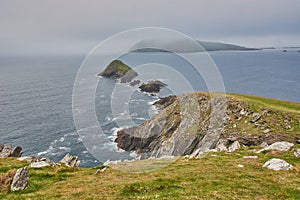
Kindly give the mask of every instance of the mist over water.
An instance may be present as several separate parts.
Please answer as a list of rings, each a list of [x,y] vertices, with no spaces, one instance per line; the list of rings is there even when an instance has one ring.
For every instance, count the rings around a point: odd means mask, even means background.
[[[97,161],[85,148],[76,132],[72,114],[72,93],[74,80],[84,56],[80,55],[62,55],[58,56],[23,57],[0,57],[0,143],[23,146],[24,155],[36,155],[48,157],[58,162],[67,152],[78,155],[83,167],[94,166],[104,161]],[[300,54],[296,48],[285,53],[280,50],[246,51],[222,51],[209,53],[219,69],[223,78],[226,91],[230,93],[239,93],[263,96],[296,102],[300,102],[300,65]],[[103,156],[112,151],[119,151],[113,142],[118,126],[117,121],[122,121],[126,125],[128,119],[121,117],[125,114],[121,112],[114,116],[111,110],[111,96],[117,82],[110,79],[101,78],[96,95],[96,113],[105,135],[109,139],[109,143],[99,143],[103,150]],[[132,67],[148,63],[158,63],[171,66],[184,76],[191,83],[194,90],[207,91],[205,83],[202,79],[189,64],[174,55],[166,53],[132,53],[119,58]],[[149,113],[153,108],[150,103],[158,99],[145,94],[135,91],[128,102],[130,115],[136,124],[140,124],[151,117]],[[129,159],[133,156],[126,152],[120,151],[117,158],[112,157],[111,160],[120,159]],[[164,88],[159,96],[166,96],[172,92]],[[150,67],[149,74],[153,72]],[[166,82],[169,80],[161,80]]]

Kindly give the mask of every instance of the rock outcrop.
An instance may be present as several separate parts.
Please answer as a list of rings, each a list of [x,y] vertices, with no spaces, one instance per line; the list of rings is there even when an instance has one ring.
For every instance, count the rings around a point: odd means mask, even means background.
[[[22,168],[21,168],[17,170],[15,175],[14,176],[11,186],[11,191],[25,190],[24,189],[26,188],[28,181],[28,168],[26,167]]]
[[[272,144],[267,146],[258,152],[260,152],[266,150],[270,150],[283,151],[287,151],[293,146],[295,145],[293,143],[285,142],[287,141],[283,141],[281,142],[276,142]]]
[[[0,158],[13,157],[20,157],[22,154],[22,148],[19,146],[18,146],[14,148],[11,147],[13,146],[8,146],[0,145]]]
[[[300,149],[296,149],[293,154],[294,154],[295,157],[299,158],[300,156]]]
[[[142,92],[152,93],[156,93],[160,92],[160,91],[162,87],[166,87],[168,85],[160,81],[156,80],[157,81],[150,81],[146,83],[144,83],[139,87]]]
[[[100,76],[107,77],[105,78],[110,78],[121,79],[119,80],[123,83],[127,83],[131,82],[133,78],[134,78],[139,75],[127,65],[121,61],[119,60],[114,60],[106,67],[104,71],[98,74]]]
[[[220,99],[218,99],[214,102],[210,102],[208,95],[200,93],[184,95],[177,97],[175,101],[166,107],[157,115],[151,120],[144,123],[140,126],[133,127],[119,131],[116,140],[118,147],[127,151],[135,151],[140,155],[141,159],[145,158],[154,157],[170,156],[189,155],[199,148],[201,152],[214,148],[219,138],[220,130],[216,130],[209,127],[210,115],[200,115],[200,113],[207,113],[211,112],[211,104],[214,103],[216,108],[224,102]],[[215,121],[222,124],[222,119],[219,119]],[[218,117],[222,117],[222,115],[218,115]]]
[[[226,97],[215,98],[213,103],[208,93],[191,93],[175,97],[169,97],[161,99],[154,104],[161,110],[156,116],[140,125],[121,130],[117,134],[116,142],[119,148],[128,151],[134,151],[142,158],[187,155],[201,156],[202,153],[210,150],[219,151],[232,152],[237,149],[242,145],[247,146],[258,146],[263,143],[268,148],[273,148],[268,145],[277,142],[286,141],[288,145],[300,142],[300,133],[284,133],[286,124],[293,126],[293,122],[299,122],[299,116],[292,113],[283,113],[279,110],[274,110],[268,107],[257,107],[247,103],[240,99],[232,97]],[[217,109],[218,114],[214,115],[215,119],[211,119],[212,106],[220,110],[226,101],[225,114],[222,115]],[[263,132],[269,128],[268,134]]]
[[[268,168],[268,169],[277,171],[280,170],[290,170],[293,166],[285,161],[281,159],[275,158],[273,158],[269,160],[262,166],[267,168]]]
[[[67,153],[64,157],[60,162],[61,163],[68,167],[70,167],[75,168],[79,166],[80,162],[78,159],[78,156],[73,156],[68,153],[68,155]]]

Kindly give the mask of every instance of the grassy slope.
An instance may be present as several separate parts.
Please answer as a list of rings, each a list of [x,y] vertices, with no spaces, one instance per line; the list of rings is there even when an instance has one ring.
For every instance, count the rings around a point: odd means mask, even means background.
[[[74,198],[79,199],[153,199],[157,198],[162,199],[240,199],[300,199],[300,165],[300,159],[293,156],[293,149],[300,148],[299,144],[288,152],[281,155],[273,156],[267,152],[260,154],[258,160],[246,160],[241,157],[244,155],[253,155],[250,148],[244,149],[232,154],[218,153],[212,153],[202,158],[189,160],[184,158],[180,158],[165,167],[153,172],[130,173],[111,168],[97,175],[95,173],[98,168],[90,169],[78,169],[74,170],[66,168],[55,168],[33,169],[29,169],[29,185],[24,191],[4,193],[0,193],[0,199],[70,199]],[[259,108],[263,106],[289,113],[293,113],[298,116],[300,108],[300,104],[280,101],[272,99],[242,95],[228,95],[241,99]],[[271,171],[262,167],[265,161],[273,157],[279,157],[294,165],[296,169],[289,171]],[[159,165],[160,163],[149,161],[139,161],[131,163],[123,163],[118,165],[117,168],[128,169],[132,170],[139,169],[146,169],[151,165]],[[0,174],[5,172],[10,169],[22,167],[28,164],[19,162],[14,159],[0,159]],[[238,163],[244,165],[244,168],[237,168]]]
[[[51,168],[37,169],[30,169],[29,178],[29,186],[23,191],[4,194],[0,194],[0,199],[73,199],[130,199],[135,198],[150,199],[154,199],[158,197],[162,199],[172,199],[176,198],[185,199],[254,199],[258,198],[263,199],[295,199],[299,198],[300,190],[300,174],[297,169],[300,169],[300,159],[293,156],[291,151],[276,157],[282,158],[294,165],[296,169],[289,171],[271,171],[262,167],[263,163],[273,156],[266,154],[259,154],[259,159],[255,160],[247,160],[242,158],[243,155],[253,155],[248,148],[232,154],[218,153],[211,153],[202,158],[189,160],[184,158],[180,158],[166,167],[153,172],[131,173],[124,172],[111,168],[98,175],[95,174],[97,169],[79,169],[75,170],[63,168],[55,169]],[[25,165],[11,159],[0,159],[2,173],[8,164],[12,167],[19,167]],[[128,168],[143,167],[143,161],[127,164]],[[244,168],[237,167],[238,163],[244,165]]]

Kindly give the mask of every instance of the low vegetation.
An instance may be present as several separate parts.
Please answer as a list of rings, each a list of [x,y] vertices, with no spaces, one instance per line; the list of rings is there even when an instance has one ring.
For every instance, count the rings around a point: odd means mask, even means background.
[[[285,171],[272,171],[261,167],[267,160],[274,157],[274,153],[269,151],[258,154],[258,159],[244,159],[243,156],[248,155],[253,155],[250,148],[245,148],[239,151],[229,154],[223,152],[215,153],[209,153],[204,157],[196,159],[189,159],[181,157],[164,167],[157,170],[148,172],[147,167],[151,168],[150,164],[158,164],[165,161],[154,160],[138,161],[127,163],[121,163],[98,174],[95,171],[104,167],[71,169],[62,167],[56,168],[30,169],[28,186],[25,190],[16,192],[4,192],[0,193],[0,199],[115,199],[228,199],[299,199],[300,189],[300,159],[293,156],[293,150],[300,147],[296,145],[288,152],[278,154],[275,156],[284,159],[294,166],[293,170]],[[27,165],[25,162],[19,162],[14,159],[0,159],[0,170],[3,175],[8,169],[18,168]],[[141,169],[146,171],[138,172],[133,172]],[[243,165],[242,169],[237,165]]]
[[[300,158],[296,158],[293,154],[295,150],[300,148],[300,144],[296,144],[288,152],[266,151],[257,154],[253,153],[253,149],[260,149],[260,147],[254,146],[243,147],[238,151],[231,153],[220,152],[216,153],[211,152],[202,157],[190,159],[182,157],[171,160],[148,160],[120,163],[103,170],[104,166],[93,168],[86,168],[48,167],[40,169],[29,168],[29,178],[28,185],[24,191],[10,192],[5,186],[0,185],[0,199],[127,199],[300,199]],[[243,100],[241,106],[247,105],[245,108],[251,108],[252,112],[261,112],[267,109],[269,112],[255,122],[260,126],[248,122],[253,114],[247,116],[243,115],[241,119],[231,121],[229,125],[236,128],[232,130],[244,130],[245,134],[265,134],[272,135],[278,133],[288,135],[298,134],[300,129],[299,114],[300,104],[244,95],[231,95],[227,98],[233,98],[232,104],[236,99]],[[18,161],[14,158],[0,159],[0,184],[6,183],[5,176],[9,170],[17,169],[28,165],[28,163]],[[264,163],[272,158],[281,158],[294,166],[291,171],[273,171],[262,167]],[[246,159],[242,156],[250,156],[257,155],[257,159]],[[283,128],[287,122],[292,128]],[[271,130],[267,133],[263,133],[267,129]],[[267,122],[268,127],[262,126]]]

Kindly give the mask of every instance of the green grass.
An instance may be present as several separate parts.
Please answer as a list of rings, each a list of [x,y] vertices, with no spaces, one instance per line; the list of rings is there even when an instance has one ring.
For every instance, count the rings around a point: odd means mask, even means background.
[[[271,108],[284,111],[289,112],[300,114],[300,104],[298,103],[285,101],[269,98],[255,96],[238,94],[227,94],[227,96],[231,97],[235,97],[244,101],[245,102],[250,103],[254,105],[259,106]]]
[[[288,152],[284,153],[277,157],[281,158],[294,165],[294,170],[286,171],[273,171],[263,168],[262,165],[269,159],[274,157],[268,151],[263,154],[258,154],[259,159],[243,159],[243,155],[253,155],[250,148],[246,148],[232,154],[220,153],[211,153],[202,158],[196,159],[192,159],[180,158],[166,165],[162,165],[158,170],[149,172],[146,170],[152,163],[153,165],[166,164],[165,161],[137,161],[129,163],[121,163],[114,167],[109,168],[102,173],[96,175],[97,168],[81,168],[76,170],[65,168],[55,168],[29,169],[29,182],[28,186],[24,191],[4,193],[0,194],[0,199],[70,199],[74,198],[79,199],[299,199],[300,189],[300,174],[297,169],[300,169],[300,159],[293,156],[293,149],[300,148],[299,144]],[[5,166],[10,165],[10,168],[18,168],[27,164],[11,159],[0,159],[1,171],[7,170]],[[140,169],[140,173],[127,171],[131,169]],[[244,165],[244,168],[237,167],[238,163]]]

